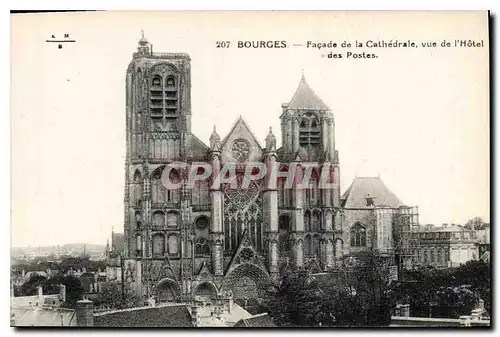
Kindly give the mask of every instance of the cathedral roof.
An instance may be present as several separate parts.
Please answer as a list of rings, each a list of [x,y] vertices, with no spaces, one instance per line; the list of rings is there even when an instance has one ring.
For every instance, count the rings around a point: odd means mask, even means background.
[[[306,81],[305,77],[303,75],[297,89],[288,106],[288,109],[293,109],[316,110],[329,110],[329,108],[315,93],[310,87]]]
[[[206,144],[193,134],[192,135],[192,144],[191,142],[192,149],[192,153],[194,158],[198,158],[200,159],[205,157],[209,148]]]
[[[342,198],[344,201],[344,208],[365,209],[369,209],[375,206],[384,206],[394,208],[396,208],[402,205],[401,201],[384,183],[379,177],[356,177],[350,186],[344,194]]]
[[[230,131],[224,138],[221,143],[221,148],[224,147],[224,146],[230,137],[238,128],[242,128],[244,130],[249,134],[253,141],[255,145],[256,145],[260,148],[262,148],[260,144],[260,143],[251,130],[248,125],[245,121],[241,115],[234,124]]]

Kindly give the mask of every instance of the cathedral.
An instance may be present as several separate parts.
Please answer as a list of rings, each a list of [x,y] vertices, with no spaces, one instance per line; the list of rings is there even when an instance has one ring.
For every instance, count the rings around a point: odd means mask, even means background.
[[[405,206],[387,187],[379,177],[357,177],[342,195],[340,189],[340,155],[335,143],[335,122],[333,112],[314,92],[303,75],[289,102],[281,105],[281,147],[277,143],[271,128],[262,146],[243,119],[239,118],[227,135],[221,137],[214,128],[207,145],[191,132],[191,68],[189,55],[181,53],[153,53],[151,44],[142,36],[126,72],[126,144],[124,222],[124,245],[119,266],[127,291],[136,295],[141,301],[158,303],[188,301],[196,295],[215,300],[230,294],[236,300],[263,298],[269,286],[288,273],[307,271],[314,274],[332,270],[349,255],[364,250],[371,250],[391,256],[409,255],[402,228],[411,226],[412,208]],[[247,189],[223,182],[214,185],[213,179],[201,180],[189,187],[185,184],[187,173],[182,169],[170,171],[169,178],[179,183],[181,188],[168,190],[162,182],[162,174],[168,164],[174,162],[192,163],[199,162],[209,163],[217,173],[225,164],[234,163],[238,174],[247,162],[260,162],[279,166],[279,172],[286,172],[293,163],[310,162],[328,165],[333,188],[320,189],[318,169],[312,171],[309,189],[286,188],[283,179],[278,178],[275,188],[268,188],[263,180],[251,181]]]

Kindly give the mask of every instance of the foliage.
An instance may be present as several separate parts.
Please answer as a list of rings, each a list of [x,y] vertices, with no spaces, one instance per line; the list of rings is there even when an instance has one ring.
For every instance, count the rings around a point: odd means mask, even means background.
[[[30,261],[16,261],[16,263],[12,265],[11,271],[15,274],[21,274],[24,269],[25,272],[34,271],[47,271],[47,269],[61,271],[65,273],[72,268],[74,270],[85,268],[89,271],[106,270],[106,260],[90,260],[89,256],[77,257],[72,257],[68,256],[58,262],[57,262],[49,258],[41,258],[43,257],[36,258]]]
[[[268,304],[270,315],[278,326],[319,326],[315,317],[322,302],[321,293],[317,284],[307,273],[300,273],[291,275],[285,276],[277,286],[270,290],[270,300]]]
[[[350,263],[327,275],[320,278],[304,273],[295,274],[284,277],[278,286],[274,287],[270,293],[270,299],[268,305],[269,313],[277,326],[306,326],[310,327],[329,326],[387,326],[390,322],[390,309],[391,311],[389,269],[391,264],[389,260],[372,253],[363,253],[356,256]]]
[[[58,294],[60,291],[60,286],[61,284],[66,286],[66,301],[63,306],[70,308],[74,308],[78,300],[82,299],[83,293],[83,288],[79,279],[72,276],[64,276],[60,274],[50,278],[47,278],[41,275],[33,274],[30,278],[19,287],[17,293],[15,291],[15,296],[32,296],[38,294],[38,287],[41,286],[44,294]]]
[[[43,286],[44,284],[47,280],[47,278],[41,275],[35,274],[34,274],[30,276],[30,277],[27,281],[22,284],[19,290],[19,296],[32,296],[37,294],[38,290],[37,290],[39,286]]]
[[[485,223],[481,217],[475,217],[471,219],[467,221],[467,222],[465,225],[466,228],[475,230],[479,230],[484,229]]]
[[[122,309],[125,305],[124,300],[122,293],[121,285],[115,282],[106,282],[101,285],[98,297],[94,299],[94,305],[97,307],[103,306],[102,307]]]
[[[79,279],[73,276],[64,276],[60,275],[55,279],[61,284],[65,285],[66,289],[66,300],[64,306],[68,308],[76,308],[76,302],[83,298],[84,289]]]
[[[356,255],[351,260],[332,275],[332,281],[329,285],[327,293],[328,300],[327,311],[333,314],[335,318],[333,325],[346,326],[384,326],[390,324],[390,313],[393,304],[390,299],[390,287],[391,283],[390,274],[390,269],[392,265],[392,259],[378,255],[372,252],[364,252]]]
[[[490,288],[490,266],[482,261],[469,261],[469,262],[456,268],[444,269],[436,269],[429,267],[418,270],[407,271],[405,275],[405,282],[401,282],[393,289],[394,297],[401,302],[406,302],[410,304],[410,312],[412,316],[436,317],[451,318],[457,318],[461,315],[469,315],[476,306],[479,298],[485,301],[485,308],[489,313],[491,309]]]

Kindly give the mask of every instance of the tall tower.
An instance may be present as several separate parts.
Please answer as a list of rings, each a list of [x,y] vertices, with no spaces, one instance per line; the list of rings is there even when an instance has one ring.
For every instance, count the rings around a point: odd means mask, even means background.
[[[126,138],[124,239],[125,243],[124,253],[126,259],[131,259],[137,262],[133,268],[139,277],[146,261],[165,256],[167,249],[180,250],[181,242],[182,218],[180,209],[182,196],[181,190],[167,191],[162,183],[163,171],[166,165],[175,161],[185,161],[191,156],[191,111],[190,88],[191,84],[190,65],[190,56],[182,53],[153,53],[152,47],[143,34],[126,72]],[[180,179],[181,172],[170,172],[169,180]],[[136,279],[136,286],[140,288],[141,281]],[[176,211],[169,215],[169,210]],[[143,291],[137,288],[137,292]]]
[[[334,223],[338,212],[340,215],[340,185],[338,152],[335,148],[335,126],[334,117],[330,108],[314,93],[303,74],[297,89],[290,102],[282,105],[281,121],[283,145],[281,152],[282,161],[287,161],[299,165],[298,173],[305,174],[308,170],[302,163],[307,162],[313,162],[319,164],[314,168],[310,178],[311,188],[302,189],[298,187],[299,179],[294,185],[292,193],[293,207],[291,213],[292,227],[291,225],[295,267],[300,268],[304,267],[304,259],[308,256],[320,261],[323,269],[333,266],[334,246]],[[322,189],[319,180],[323,174],[328,174],[329,179],[324,182],[333,183],[334,188]],[[336,222],[342,221],[339,214]]]

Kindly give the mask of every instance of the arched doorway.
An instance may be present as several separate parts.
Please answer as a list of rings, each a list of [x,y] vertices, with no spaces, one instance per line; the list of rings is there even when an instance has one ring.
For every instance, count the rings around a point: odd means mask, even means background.
[[[210,304],[214,304],[216,303],[217,295],[217,290],[215,286],[211,283],[209,282],[203,282],[196,286],[196,287],[193,292],[193,295],[199,298],[202,302]]]
[[[248,310],[257,306],[268,296],[267,291],[271,283],[271,279],[265,270],[260,267],[250,263],[244,263],[229,272],[223,282],[222,291],[232,290],[234,302]]]
[[[179,297],[180,293],[180,288],[178,284],[174,280],[168,279],[164,279],[159,282],[155,288],[155,299],[156,303],[169,303],[178,302]]]

